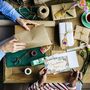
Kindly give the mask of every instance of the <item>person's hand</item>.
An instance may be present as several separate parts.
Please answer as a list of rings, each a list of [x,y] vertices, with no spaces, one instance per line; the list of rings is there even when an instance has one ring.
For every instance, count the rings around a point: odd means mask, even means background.
[[[14,39],[8,42],[3,45],[2,44],[1,50],[5,52],[5,53],[10,52],[17,52],[17,51],[25,49],[26,45],[25,43],[22,43],[17,40],[18,39]]]
[[[39,84],[40,86],[46,83],[47,75],[47,69],[46,68],[42,68],[39,73],[40,77]]]
[[[75,87],[76,85],[76,83],[77,81],[82,79],[82,73],[78,71],[73,71],[70,75],[70,77],[69,82],[71,87]]]
[[[16,21],[23,27],[27,30],[30,31],[30,29],[27,25],[27,24],[31,24],[35,26],[36,26],[40,25],[38,24],[33,21],[27,20],[20,18],[19,17]]]
[[[46,45],[48,46],[44,46],[40,48],[40,50],[43,54],[47,52],[51,47],[51,45]]]

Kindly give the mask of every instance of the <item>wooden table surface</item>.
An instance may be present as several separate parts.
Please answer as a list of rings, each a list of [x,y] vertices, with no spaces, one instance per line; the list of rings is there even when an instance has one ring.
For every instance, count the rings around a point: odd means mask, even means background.
[[[30,76],[26,76],[22,71],[22,69],[24,69],[27,67],[23,67],[17,68],[19,67],[11,68],[7,68],[5,64],[5,59],[4,62],[4,71],[3,69],[4,75],[3,74],[4,79],[4,83],[26,83],[36,81],[38,77],[38,73],[39,71],[43,66],[42,65],[34,67],[29,67],[31,68],[33,72]],[[65,82],[67,80],[68,74],[69,73],[59,73],[61,74],[53,75],[48,75],[47,83],[48,82]],[[60,23],[58,22],[69,21],[73,23],[74,30],[76,25],[81,25],[82,26],[80,18],[82,13],[82,11],[78,8],[76,8],[77,12],[77,18],[74,19],[62,20],[57,21],[56,24]],[[83,79],[83,82],[86,83],[90,83],[90,77],[89,79],[90,73],[90,66],[89,66],[87,71]],[[55,45],[53,45],[51,50],[47,53],[49,53],[49,55],[53,53],[54,55],[54,53],[59,52],[63,52],[62,51],[61,49],[57,50],[56,49],[56,47],[59,48],[59,47],[55,42]],[[79,66],[81,66],[77,69],[80,69],[82,67],[83,63],[83,61],[82,57],[81,57],[78,55]],[[51,35],[51,33],[54,37],[55,34],[53,30],[55,29],[51,30],[53,29],[50,30],[49,28],[50,31],[47,32]],[[9,25],[9,23],[13,24],[11,22],[7,21],[8,23],[5,24]],[[53,42],[55,38],[51,38],[51,39]],[[57,51],[56,52],[54,51],[56,50]]]

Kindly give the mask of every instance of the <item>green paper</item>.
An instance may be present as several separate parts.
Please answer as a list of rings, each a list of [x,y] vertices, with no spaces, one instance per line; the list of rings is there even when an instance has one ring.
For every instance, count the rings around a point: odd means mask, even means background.
[[[31,65],[34,66],[42,64],[44,64],[45,58],[42,58],[38,59],[31,61]]]
[[[20,9],[20,7],[16,9],[18,13],[20,13],[24,18],[32,20],[39,20],[37,19],[41,20],[40,19],[37,15],[37,11],[38,7],[33,7],[29,8],[25,7],[21,7]]]
[[[15,53],[8,53],[6,54],[6,65],[7,67],[31,66],[31,61],[36,60],[36,59],[42,58],[42,57],[45,57],[45,54],[41,53],[41,51],[40,51],[40,47],[39,48],[31,48],[31,49],[22,50],[23,50]],[[31,55],[31,51],[35,50],[37,52],[37,55],[36,56],[33,56]],[[16,60],[17,57],[18,59],[21,58],[21,60]],[[24,54],[25,56],[23,57]],[[27,52],[28,52],[28,53]],[[27,53],[27,54],[26,54]]]

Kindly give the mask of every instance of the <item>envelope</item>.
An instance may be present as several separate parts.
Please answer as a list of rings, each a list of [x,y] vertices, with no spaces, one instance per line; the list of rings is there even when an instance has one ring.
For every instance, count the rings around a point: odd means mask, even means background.
[[[24,28],[18,25],[16,25],[15,28],[15,36],[18,40],[27,44],[27,47],[25,48],[30,48],[39,47],[43,46],[50,45],[52,44],[49,37],[45,27],[44,25],[40,25],[36,27],[34,27],[29,31],[24,30]],[[29,25],[27,26],[31,27],[33,26]]]

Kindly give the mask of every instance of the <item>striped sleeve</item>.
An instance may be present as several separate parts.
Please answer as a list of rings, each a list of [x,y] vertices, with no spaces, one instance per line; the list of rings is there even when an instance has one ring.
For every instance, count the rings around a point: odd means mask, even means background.
[[[34,83],[25,90],[40,90],[39,87],[38,81]]]
[[[27,90],[76,90],[75,87],[68,87],[67,84],[63,83],[47,83],[42,86],[39,86],[38,82],[36,82],[30,86]]]

